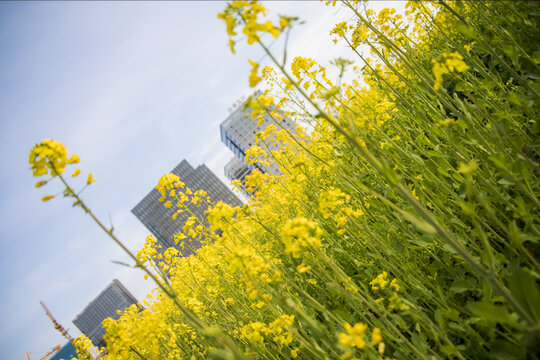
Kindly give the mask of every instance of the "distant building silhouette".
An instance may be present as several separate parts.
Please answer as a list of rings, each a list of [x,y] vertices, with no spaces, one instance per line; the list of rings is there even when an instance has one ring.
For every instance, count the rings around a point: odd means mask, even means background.
[[[177,233],[181,232],[185,222],[190,215],[187,211],[177,215],[176,221],[172,219],[172,216],[178,209],[175,204],[169,208],[165,207],[163,202],[158,202],[161,195],[159,191],[154,188],[131,211],[155,237],[158,244],[163,247],[159,249],[162,253],[171,246],[181,251],[184,257],[193,253],[188,249],[182,250],[174,241],[174,237]],[[192,191],[204,190],[207,194],[212,202],[216,202],[221,201],[232,206],[242,206],[242,203],[234,194],[207,166],[203,164],[194,169],[186,160],[181,160],[183,161],[170,172],[179,176],[181,181]],[[205,212],[208,207],[205,203],[198,207],[189,203],[188,207],[191,212],[204,223],[206,220]],[[199,242],[192,239],[191,246],[195,249],[201,246]]]
[[[136,298],[115,278],[95,299],[90,302],[76,318],[72,321],[83,334],[84,334],[92,341],[93,345],[99,348],[106,346],[103,337],[105,330],[102,326],[102,321],[109,317],[117,320],[120,316],[117,312],[119,309],[121,311],[133,304],[137,304]]]

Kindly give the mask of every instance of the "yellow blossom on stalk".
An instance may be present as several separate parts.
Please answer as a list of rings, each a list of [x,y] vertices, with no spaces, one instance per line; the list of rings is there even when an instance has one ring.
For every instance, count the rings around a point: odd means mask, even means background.
[[[378,328],[374,328],[372,333],[371,344],[373,346],[375,346],[382,342],[381,330]]]
[[[293,18],[285,16],[280,16],[280,28],[283,29],[289,26],[291,21]]]
[[[46,175],[50,172],[53,177],[64,172],[66,164],[78,162],[78,156],[74,155],[69,160],[67,156],[68,153],[64,145],[59,142],[49,139],[45,139],[40,143],[35,145],[29,155],[29,163],[33,172],[33,176],[39,176]]]
[[[347,22],[342,22],[337,24],[336,25],[332,31],[331,29],[330,35],[335,34],[339,37],[343,37],[345,36],[345,32],[349,29],[348,28]]]
[[[94,179],[92,173],[89,173],[87,178],[86,185],[89,185],[94,182],[96,182],[98,181]]]
[[[313,59],[309,58],[304,58],[299,56],[294,58],[292,63],[291,66],[292,73],[299,79],[301,78],[301,72],[306,73],[312,66],[316,64],[316,63]]]
[[[391,281],[390,286],[390,287],[395,289],[395,291],[399,291],[400,287],[397,283],[397,279],[395,278]]]
[[[42,198],[43,203],[44,202],[46,202],[50,200],[56,196],[54,195],[49,195]]]
[[[345,327],[346,333],[339,333],[339,343],[344,346],[349,348],[353,348],[355,347],[362,350],[365,346],[365,332],[367,328],[367,325],[362,323],[357,323],[353,326],[348,323],[345,323]]]
[[[75,169],[75,170],[72,174],[72,175],[70,176],[75,177],[79,175],[81,170],[79,169]]]
[[[300,217],[289,221],[283,227],[281,231],[282,242],[285,246],[285,252],[292,255],[295,259],[299,257],[303,248],[314,247],[318,247],[322,246],[320,239],[322,235],[322,231],[316,222]]]
[[[40,181],[39,181],[35,184],[35,188],[38,188],[43,186],[43,185],[47,184],[47,181],[42,180]]]
[[[358,25],[353,31],[351,39],[353,48],[355,48],[359,46],[363,41],[367,40],[369,36],[368,33],[368,28],[363,25]]]
[[[91,350],[93,346],[91,341],[86,335],[82,334],[73,341],[73,345],[75,346],[78,356],[78,360],[88,360],[93,359],[93,357],[91,353]]]
[[[432,70],[436,80],[434,85],[434,89],[437,90],[440,88],[443,82],[443,75],[451,73],[455,71],[459,72],[463,72],[469,69],[469,66],[463,61],[463,57],[459,53],[453,52],[455,53],[444,53],[440,55],[437,59],[432,60],[433,67]]]
[[[159,191],[163,198],[164,197],[165,197],[167,193],[168,192],[173,189],[178,188],[184,187],[184,183],[180,181],[180,179],[177,175],[170,173],[169,174],[165,174],[161,176],[155,188]],[[159,200],[162,201],[164,200]]]
[[[383,289],[389,284],[388,275],[386,271],[384,271],[384,272],[380,274],[373,280],[369,283],[371,286],[373,291],[376,292],[381,289]]]
[[[253,342],[260,342],[262,343],[264,339],[263,335],[266,330],[267,329],[265,324],[261,322],[253,322],[241,328],[241,336],[247,339],[248,341]]]
[[[177,210],[171,217],[174,220],[176,220],[177,216],[185,211],[182,209]]]
[[[256,145],[251,147],[247,150],[245,155],[247,164],[254,164],[258,162],[259,161],[258,157],[265,154],[264,150],[263,150],[258,146]]]
[[[470,52],[472,50],[472,46],[477,42],[474,41],[469,44],[464,45],[464,49],[468,52]]]
[[[257,75],[259,64],[253,61],[248,59],[249,64],[252,66],[252,70],[251,68],[249,79],[249,83],[250,87],[254,87],[263,79]]]
[[[80,159],[78,155],[77,154],[73,154],[69,160],[68,161],[69,164],[75,164],[80,162]]]
[[[334,188],[330,187],[329,191],[321,193],[319,200],[319,208],[322,215],[324,219],[328,219],[333,215],[333,211],[338,207],[344,204],[349,202],[350,196],[344,193],[339,189]]]
[[[307,272],[311,270],[311,266],[306,265],[306,264],[303,263],[297,266],[297,270],[299,273],[303,273]]]

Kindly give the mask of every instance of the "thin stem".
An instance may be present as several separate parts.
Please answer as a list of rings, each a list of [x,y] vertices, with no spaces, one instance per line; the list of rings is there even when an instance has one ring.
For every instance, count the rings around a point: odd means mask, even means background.
[[[531,326],[537,324],[532,317],[519,303],[505,286],[496,278],[494,274],[488,271],[470,254],[468,250],[449,233],[435,218],[428,209],[423,206],[411,193],[408,189],[401,184],[398,176],[390,169],[385,166],[364,146],[352,135],[347,131],[335,120],[320,108],[318,104],[314,102],[292,78],[284,68],[278,62],[266,46],[261,41],[257,41],[276,66],[278,66],[282,72],[302,95],[318,112],[318,116],[324,119],[349,141],[364,157],[375,169],[379,171],[388,182],[395,187],[398,191],[409,203],[428,223],[434,227],[436,231],[469,265],[476,274],[491,284],[516,310]]]

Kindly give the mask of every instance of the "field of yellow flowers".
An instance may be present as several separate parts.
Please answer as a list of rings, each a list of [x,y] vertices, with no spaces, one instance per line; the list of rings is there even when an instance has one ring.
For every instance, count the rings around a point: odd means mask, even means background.
[[[278,23],[266,19],[265,7],[254,1],[232,1],[218,17],[224,21],[232,50],[238,40],[260,47],[275,63],[262,69],[253,61],[249,80],[252,87],[264,81],[266,90],[248,103],[254,121],[270,116],[275,122],[257,136],[258,144],[249,151],[249,162],[277,163],[283,175],[273,176],[256,171],[245,184],[254,196],[240,209],[218,202],[207,212],[208,222],[194,217],[184,225],[184,233],[204,243],[195,256],[183,257],[172,247],[159,256],[152,235],[147,238],[144,248],[131,255],[158,287],[144,303],[145,309],[128,308],[119,320],[106,320],[107,359],[345,359],[537,359],[540,352],[539,227],[540,116],[540,5],[533,1],[409,1],[405,18],[392,9],[366,10],[363,2],[347,1],[336,4],[353,10],[356,18],[329,30],[338,43],[350,46],[350,60],[336,59],[332,65],[355,74],[354,81],[329,81],[326,69],[311,58],[296,57],[287,68],[281,54],[272,54],[262,40],[263,35],[286,36],[299,20],[281,16]],[[65,180],[65,167],[78,161],[59,143],[48,139],[31,150],[30,160],[35,175],[59,177],[66,187],[65,195],[73,198],[123,247],[122,243],[100,223]],[[183,212],[190,202],[211,202],[203,192],[191,193],[177,176],[168,173],[157,184],[165,205],[169,200]],[[298,123],[296,132],[290,132],[279,124],[285,115]],[[90,350],[88,338],[77,338],[81,350]],[[369,53],[357,51],[361,46],[370,49]],[[80,360],[91,355],[81,351]],[[176,236],[180,245],[185,236]]]

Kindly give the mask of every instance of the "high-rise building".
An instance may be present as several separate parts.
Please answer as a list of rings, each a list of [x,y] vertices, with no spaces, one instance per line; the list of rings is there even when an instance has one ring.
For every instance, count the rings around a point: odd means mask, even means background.
[[[174,236],[181,231],[186,221],[190,215],[187,211],[177,215],[176,221],[172,219],[172,216],[178,209],[174,203],[170,208],[166,208],[163,203],[158,200],[161,196],[159,191],[154,188],[149,192],[147,196],[136,205],[131,211],[155,237],[158,243],[161,247],[161,253],[170,247],[174,247],[182,252],[184,256],[193,254],[189,249],[182,249],[174,243]],[[232,206],[242,206],[242,203],[234,194],[206,165],[202,164],[195,169],[185,160],[181,160],[183,161],[170,172],[180,177],[180,180],[192,191],[204,190],[207,194],[212,202],[216,202],[221,201]],[[206,221],[206,217],[204,213],[207,209],[207,205],[203,204],[198,207],[190,203],[187,207],[195,216],[204,223]],[[184,241],[188,241],[193,249],[200,247],[200,243],[192,238],[190,243],[189,238]]]
[[[78,329],[88,337],[96,347],[100,348],[106,345],[103,339],[103,335],[105,334],[105,330],[102,326],[102,321],[109,317],[117,320],[120,316],[117,312],[123,310],[133,304],[137,304],[136,298],[115,278],[99,295],[86,306],[80,314],[78,314],[72,322],[76,325]]]
[[[237,180],[244,184],[245,177],[251,173],[254,167],[253,165],[248,165],[243,161],[234,155],[226,165],[224,169],[225,175],[230,181]]]
[[[253,109],[249,107],[249,99],[235,108],[227,118],[220,124],[221,140],[234,154],[234,156],[225,167],[225,174],[229,180],[240,180],[243,184],[245,176],[249,174],[257,167],[263,174],[268,172],[275,175],[280,175],[279,166],[271,160],[269,165],[265,167],[258,163],[251,165],[246,165],[246,151],[256,144],[255,135],[260,132],[264,131],[270,124],[275,124],[275,121],[266,113],[260,126],[259,121],[252,118],[251,113]],[[296,134],[295,123],[287,117],[283,117],[279,124],[283,128]],[[268,144],[271,151],[278,148],[275,144]],[[259,91],[254,94],[252,98],[261,95],[262,92]]]
[[[49,358],[49,360],[68,360],[78,358],[78,355],[75,347],[69,342],[62,347],[62,348]]]

